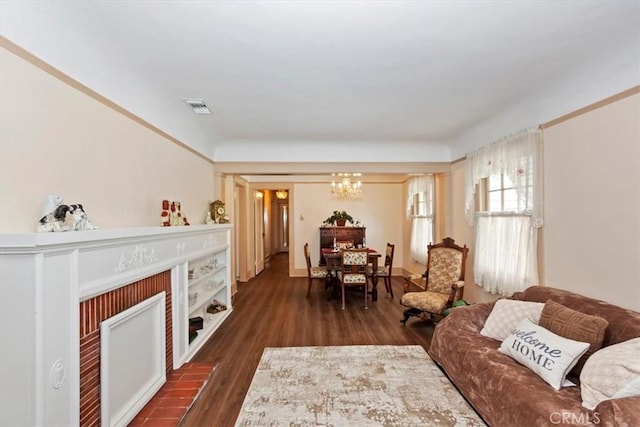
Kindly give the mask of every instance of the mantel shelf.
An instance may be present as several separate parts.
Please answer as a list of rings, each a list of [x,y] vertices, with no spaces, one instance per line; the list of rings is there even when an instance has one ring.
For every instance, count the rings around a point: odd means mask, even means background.
[[[204,231],[227,229],[231,228],[232,224],[214,224],[210,225],[175,226],[171,227],[137,227],[114,229],[100,229],[96,230],[40,233],[4,234],[0,235],[0,249],[18,249],[23,248],[27,250],[34,248],[45,249],[49,247],[77,245],[106,244],[113,244],[119,241],[139,240],[151,240],[161,238],[187,236],[193,234],[200,234]]]

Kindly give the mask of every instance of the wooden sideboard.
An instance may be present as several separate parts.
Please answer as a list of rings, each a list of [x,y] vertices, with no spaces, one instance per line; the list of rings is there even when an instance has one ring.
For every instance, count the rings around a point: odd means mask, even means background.
[[[353,241],[355,246],[365,243],[366,233],[366,227],[351,227],[345,226],[343,227],[320,227],[320,254],[322,254],[322,248],[333,248],[333,243],[334,237],[338,241]],[[322,255],[320,257],[320,265],[324,265],[327,263]]]

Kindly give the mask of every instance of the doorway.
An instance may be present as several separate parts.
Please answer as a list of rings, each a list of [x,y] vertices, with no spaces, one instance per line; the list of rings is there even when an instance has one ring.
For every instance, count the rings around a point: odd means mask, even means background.
[[[264,270],[265,260],[265,229],[267,229],[265,222],[269,221],[265,211],[264,204],[265,192],[259,190],[254,192],[254,234],[255,242],[254,246],[255,250],[255,276],[259,275]]]
[[[289,249],[291,244],[290,237],[290,221],[289,190],[276,190],[265,188],[259,188],[254,190],[254,234],[256,275],[262,271],[266,262],[275,255],[281,253],[289,253]]]
[[[289,209],[288,198],[282,199],[276,197],[276,202],[274,211],[276,212],[275,221],[277,223],[274,228],[275,244],[278,253],[283,252],[289,252]]]

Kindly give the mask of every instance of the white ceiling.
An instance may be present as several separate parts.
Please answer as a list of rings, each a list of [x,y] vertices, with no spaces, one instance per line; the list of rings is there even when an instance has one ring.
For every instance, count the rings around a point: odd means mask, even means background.
[[[216,161],[336,161],[384,161],[451,161],[470,146],[455,146],[471,132],[524,100],[535,99],[590,69],[609,75],[607,68],[638,70],[635,85],[640,79],[640,2],[636,1],[272,1],[0,1],[0,30],[2,35],[77,80]],[[535,119],[552,120],[557,112],[532,102],[521,124],[536,125]],[[185,97],[203,97],[214,114],[198,117],[181,101]],[[629,81],[616,80],[623,90],[629,88]],[[339,144],[343,151],[335,153],[330,144]],[[574,95],[575,103],[587,100]]]

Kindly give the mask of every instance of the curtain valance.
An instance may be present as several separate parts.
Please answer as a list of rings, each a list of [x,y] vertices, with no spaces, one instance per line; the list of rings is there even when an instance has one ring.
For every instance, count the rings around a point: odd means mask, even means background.
[[[408,182],[407,202],[406,206],[407,212],[407,216],[411,216],[414,202],[415,204],[415,194],[424,193],[425,201],[427,201],[427,209],[426,216],[433,216],[433,203],[430,202],[433,200],[434,184],[434,179],[433,175],[425,175],[423,176],[418,176],[411,178]]]
[[[470,226],[474,224],[475,205],[474,198],[477,186],[482,179],[495,175],[504,174],[513,184],[518,195],[527,201],[517,213],[532,215],[534,227],[541,227],[543,223],[542,180],[542,135],[540,130],[536,128],[527,128],[499,140],[466,156],[466,186],[465,209],[466,218]],[[531,186],[531,194],[526,190]]]

